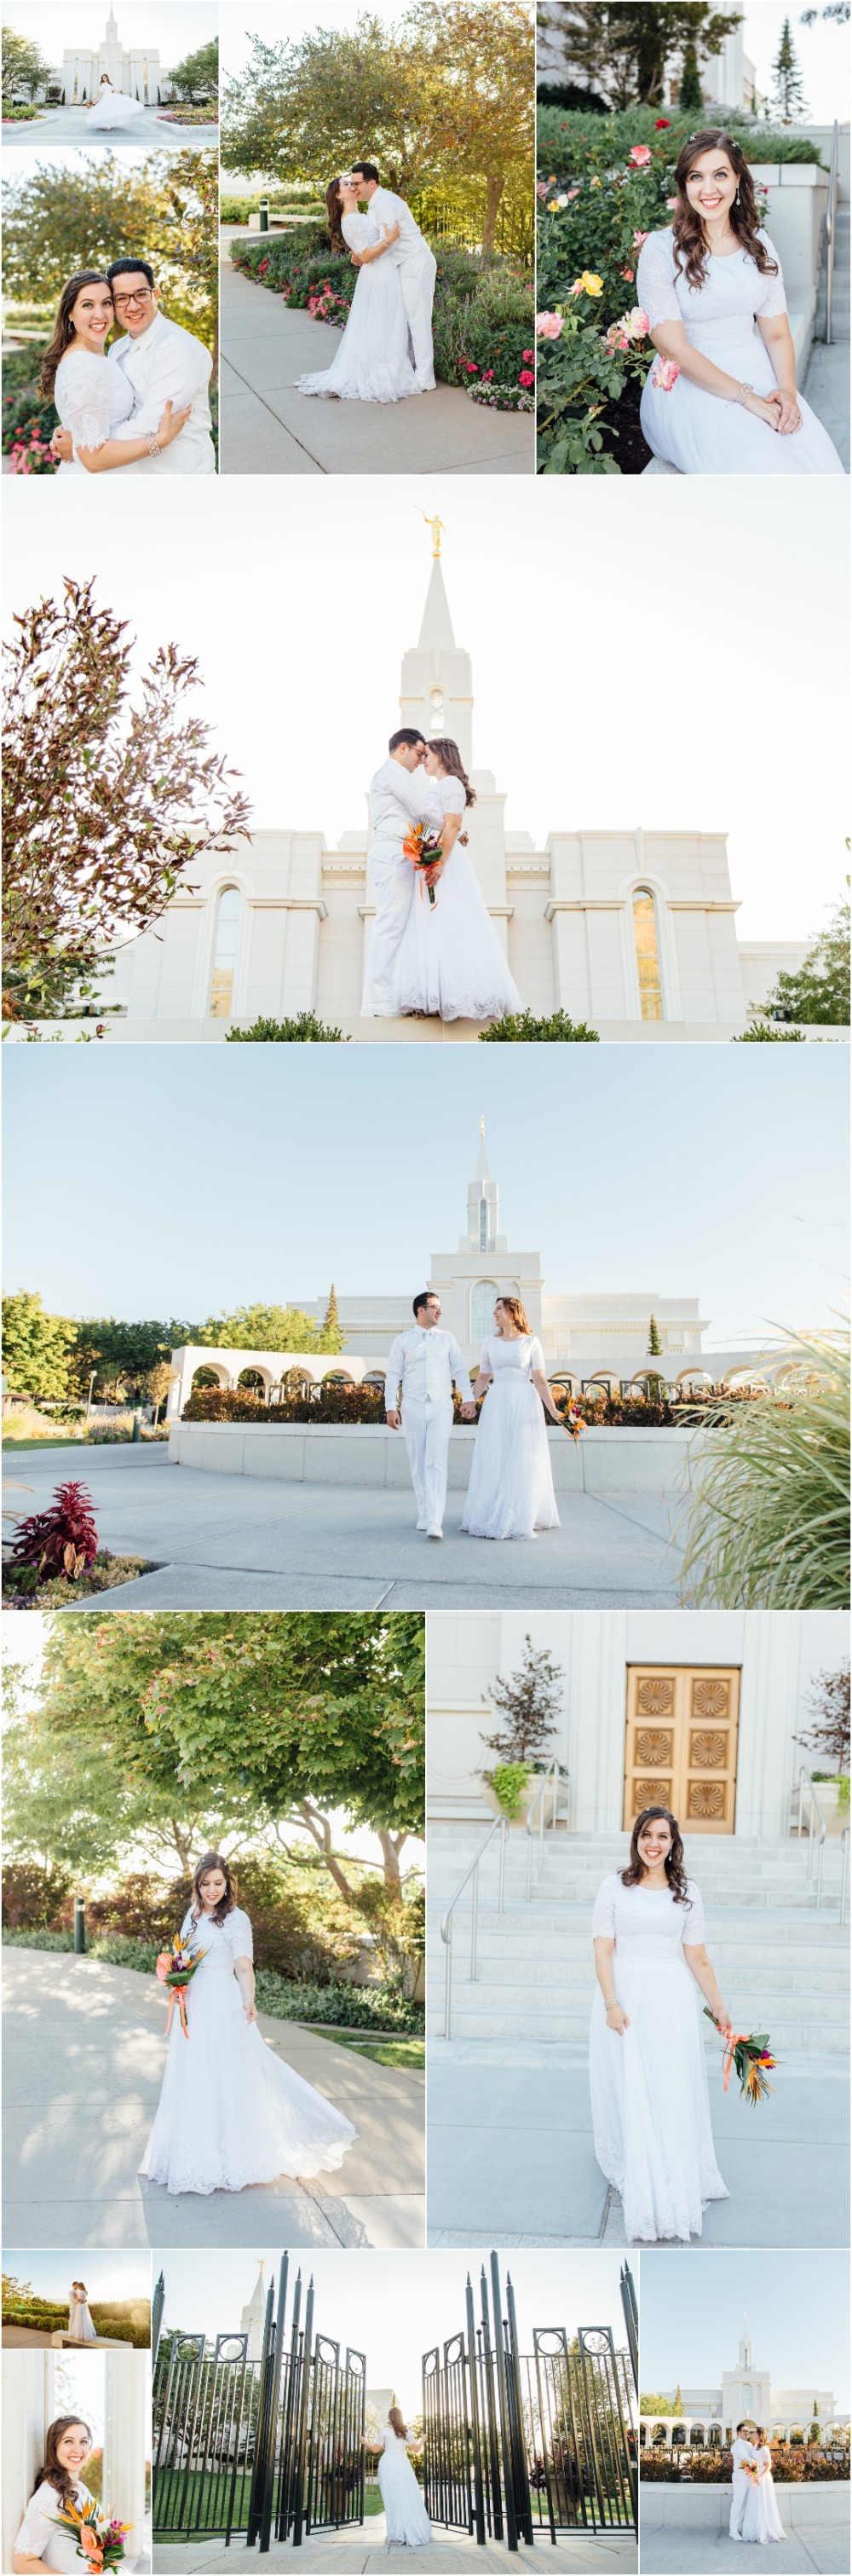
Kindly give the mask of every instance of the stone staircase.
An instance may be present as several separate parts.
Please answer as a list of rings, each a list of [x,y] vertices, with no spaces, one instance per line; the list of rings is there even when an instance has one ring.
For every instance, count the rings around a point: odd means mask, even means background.
[[[837,1841],[824,1847],[822,1908],[815,1910],[815,1881],[807,1878],[808,1842],[700,1836],[685,1843],[686,1867],[701,1887],[707,1919],[707,1947],[728,2008],[741,2027],[768,2028],[779,2054],[814,2050],[842,2057],[849,2049],[849,1931],[839,1923],[840,1853]],[[527,1836],[513,1831],[507,1848],[504,1914],[498,1912],[497,1837],[491,1846],[480,1875],[477,1979],[470,1981],[470,1890],[466,1891],[454,1915],[452,2039],[557,2043],[580,2061],[586,2053],[589,2014],[595,1983],[590,1927],[593,1899],[602,1878],[628,1858],[627,1834],[578,1835],[556,1832],[546,1836],[543,1867],[526,1902]],[[485,1834],[474,1827],[437,1825],[429,1832],[428,2028],[437,2035],[443,2030],[445,1948],[440,1936],[440,1919]]]
[[[841,202],[837,204],[835,220],[835,255],[832,297],[832,334],[837,343],[850,340],[850,204]],[[824,242],[818,287],[814,334],[817,343],[824,341],[826,325],[827,270],[826,247]]]

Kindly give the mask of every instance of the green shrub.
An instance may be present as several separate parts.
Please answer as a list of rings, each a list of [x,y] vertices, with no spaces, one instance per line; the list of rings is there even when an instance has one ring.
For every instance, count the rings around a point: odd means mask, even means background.
[[[385,1421],[383,1388],[378,1385],[352,1385],[334,1382],[319,1385],[309,1395],[286,1398],[270,1407],[263,1396],[246,1389],[229,1390],[205,1388],[190,1396],[181,1416],[184,1421],[244,1422],[309,1424],[313,1423],[366,1424]]]
[[[58,1929],[70,1927],[72,1877],[64,1867],[43,1868],[33,1861],[9,1861],[4,1868],[2,1886],[2,1923],[13,1930],[24,1926]]]
[[[484,1772],[482,1776],[489,1780],[501,1809],[512,1823],[520,1818],[523,1795],[530,1775],[527,1763],[518,1761],[498,1764],[492,1772]]]
[[[673,113],[664,132],[659,130],[656,109],[638,105],[600,117],[599,113],[567,110],[540,103],[537,118],[538,165],[543,176],[574,177],[583,170],[601,173],[626,157],[633,145],[645,143],[674,166],[682,144],[695,129],[691,115]],[[809,136],[734,115],[726,119],[729,131],[736,136],[750,160],[763,165],[786,161],[823,165],[821,147]]]
[[[361,1987],[342,1982],[323,1984],[285,1979],[271,1970],[260,1968],[256,1971],[255,1990],[258,2009],[274,2017],[318,2024],[327,2023],[354,2028],[420,2032],[425,2028],[424,2005],[413,2002],[396,1983]]]
[[[808,1043],[802,1030],[782,1028],[769,1024],[757,1023],[734,1037],[732,1043],[776,1042],[787,1043],[795,1042]]]
[[[296,1017],[279,1020],[267,1017],[258,1017],[248,1029],[232,1029],[226,1036],[226,1043],[287,1043],[330,1042],[350,1043],[349,1037],[344,1038],[341,1030],[324,1023],[311,1011],[301,1011]]]
[[[546,1017],[536,1017],[528,1008],[523,1013],[508,1016],[479,1034],[481,1043],[574,1042],[599,1042],[599,1032],[584,1023],[574,1023],[567,1014],[560,1010]]]
[[[69,1931],[53,1931],[38,1927],[23,1929],[12,1929],[4,1925],[2,1929],[2,1941],[4,1945],[39,1951],[73,1952],[73,1933]]]

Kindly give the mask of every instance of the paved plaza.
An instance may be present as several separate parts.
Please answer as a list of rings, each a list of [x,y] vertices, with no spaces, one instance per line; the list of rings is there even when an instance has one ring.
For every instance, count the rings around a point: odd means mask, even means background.
[[[238,2536],[227,2549],[221,2540],[212,2539],[181,2546],[168,2543],[153,2547],[153,2576],[197,2576],[236,2576],[244,2561],[249,2569],[300,2565],[320,2576],[389,2576],[413,2576],[413,2571],[428,2571],[428,2576],[450,2576],[450,2571],[468,2571],[468,2576],[490,2576],[488,2571],[514,2569],[529,2563],[528,2550],[511,2554],[504,2544],[491,2540],[482,2548],[464,2534],[444,2532],[435,2524],[433,2544],[427,2548],[386,2547],[384,2514],[347,2531],[319,2533],[305,2538],[296,2557],[292,2543],[274,2544],[263,2559]],[[621,2535],[561,2534],[553,2546],[548,2533],[538,2533],[535,2545],[541,2556],[541,2565],[557,2576],[574,2576],[574,2571],[596,2571],[601,2576],[636,2576],[637,2554],[634,2538]]]
[[[736,2569],[739,2576],[755,2576],[765,2565],[763,2545],[730,2540],[731,2486],[707,2489],[652,2483],[644,2489],[640,2477],[641,2576],[714,2576],[724,2576],[724,2571]],[[775,2497],[785,2530],[784,2539],[771,2546],[772,2576],[849,2576],[849,2487],[842,2483],[798,2486],[775,2483]]]
[[[141,117],[132,117],[126,125],[109,130],[93,130],[86,109],[81,105],[46,109],[30,120],[2,122],[3,153],[20,146],[44,150],[45,142],[60,147],[88,144],[93,151],[133,146],[136,152],[197,150],[210,148],[219,151],[219,124],[179,125],[153,107],[144,109]]]
[[[323,1487],[170,1465],[165,1444],[69,1447],[5,1453],[7,1522],[44,1507],[58,1482],[79,1477],[92,1493],[99,1541],[114,1553],[142,1555],[160,1569],[109,1593],[109,1609],[342,1610],[508,1607],[678,1607],[680,1552],[671,1535],[672,1504],[661,1492],[606,1497],[579,1493],[559,1494],[561,1527],[523,1543],[470,1539],[461,1532],[463,1493],[450,1493],[442,1544],[416,1532],[413,1494],[373,1487]],[[104,1597],[94,1596],[80,1606],[101,1613]]]
[[[71,2241],[78,2246],[227,2246],[286,2243],[291,2247],[418,2249],[424,2242],[423,2161],[424,2079],[418,2072],[384,2066],[295,2023],[258,2014],[264,2042],[352,2120],[358,2134],[339,2171],[304,2182],[288,2177],[233,2193],[171,2195],[138,2174],[157,2104],[165,2059],[164,1994],[153,1977],[74,1955],[6,1947],[4,1954],[4,2226],[7,2245],[33,2248]]]

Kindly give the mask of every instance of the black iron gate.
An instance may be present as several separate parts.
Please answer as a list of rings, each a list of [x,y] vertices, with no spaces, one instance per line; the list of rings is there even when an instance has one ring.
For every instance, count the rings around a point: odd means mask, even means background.
[[[301,2323],[302,2281],[298,2273],[287,2328],[288,2257],[281,2263],[276,2314],[274,2283],[268,2290],[261,2354],[249,2359],[247,2334],[219,2334],[212,2349],[203,2335],[173,2333],[154,2373],[154,2531],[156,2540],[224,2536],[227,2546],[235,2533],[266,2554],[273,2537],[299,2546],[310,2531],[364,2521],[365,2356],[314,2334],[314,2287],[310,2280]]]
[[[497,2254],[491,2254],[490,2279],[482,2266],[479,2319],[475,2318],[473,2286],[467,2277],[465,2329],[423,2356],[424,2492],[427,2509],[434,2522],[473,2534],[482,2546],[489,2537],[505,2541],[510,2551],[544,2531],[555,2544],[558,2532],[579,2529],[637,2533],[636,2381],[634,2367],[636,2304],[631,2274],[625,2265],[620,2279],[629,2349],[618,2350],[610,2328],[581,2328],[571,2343],[563,2327],[533,2329],[533,2353],[520,2351],[513,2286],[508,2276],[502,2294]]]

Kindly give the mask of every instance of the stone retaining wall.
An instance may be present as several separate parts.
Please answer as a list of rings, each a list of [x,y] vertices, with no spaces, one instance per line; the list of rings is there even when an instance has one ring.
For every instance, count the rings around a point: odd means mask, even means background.
[[[383,1424],[359,1426],[180,1422],[169,1429],[169,1462],[202,1470],[317,1484],[409,1490],[411,1480],[404,1437]],[[690,1486],[692,1460],[701,1454],[710,1433],[672,1428],[637,1429],[602,1427],[587,1431],[576,1444],[556,1429],[547,1435],[556,1493],[675,1495]],[[467,1489],[475,1427],[460,1424],[450,1434],[448,1486],[452,1492]]]

